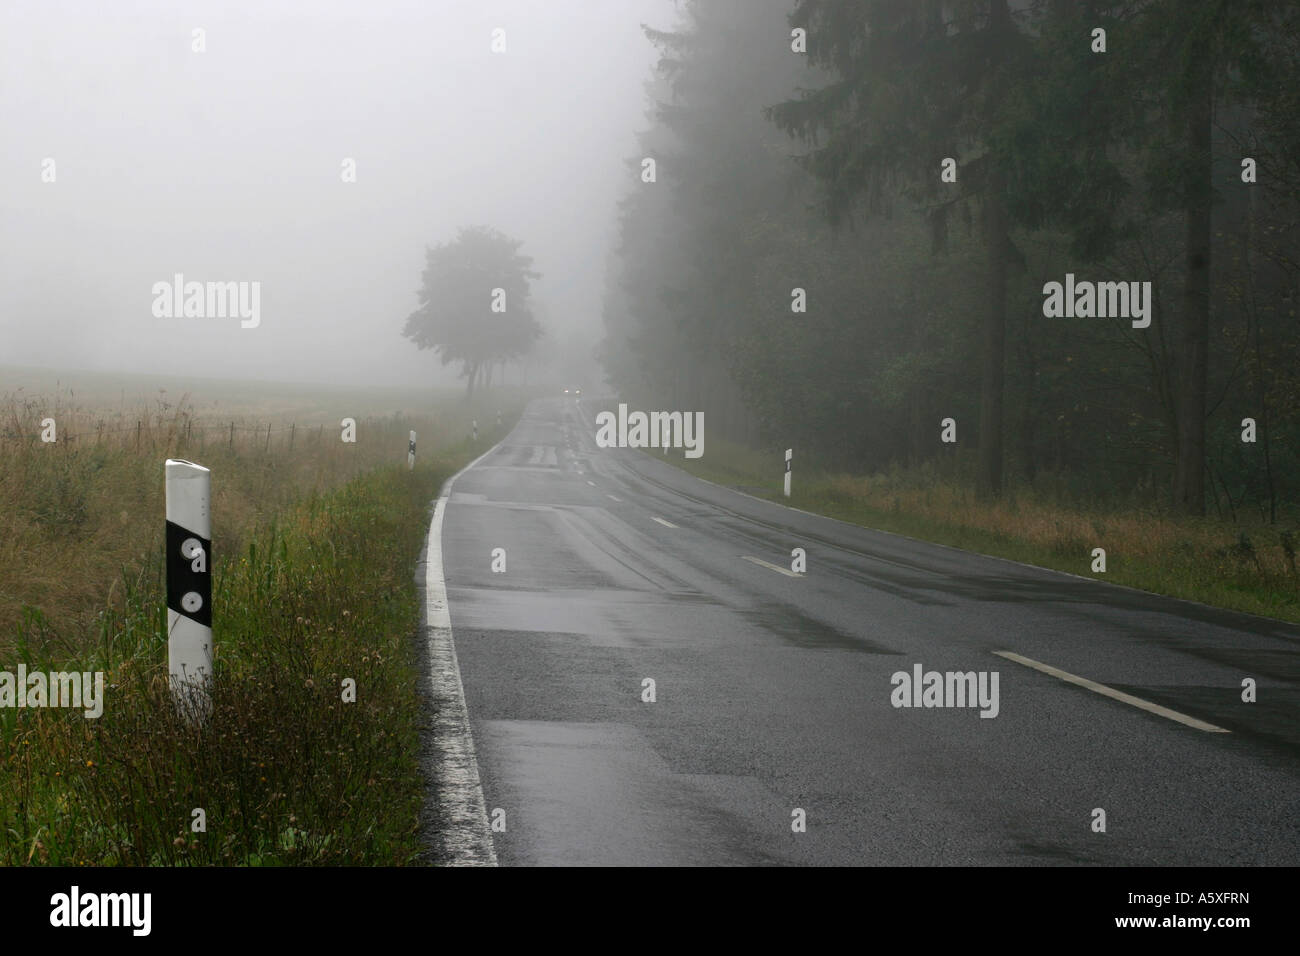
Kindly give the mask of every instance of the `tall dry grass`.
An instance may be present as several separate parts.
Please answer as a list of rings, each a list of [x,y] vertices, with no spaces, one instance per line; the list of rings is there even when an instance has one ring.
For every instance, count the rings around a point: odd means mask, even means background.
[[[238,553],[253,530],[297,497],[338,487],[347,480],[382,464],[406,462],[408,431],[417,431],[419,448],[425,453],[464,439],[474,418],[484,425],[496,411],[452,401],[429,413],[358,419],[355,444],[341,441],[340,420],[296,422],[276,419],[198,417],[188,399],[125,410],[86,407],[65,393],[34,397],[7,395],[0,399],[0,655],[21,628],[37,646],[75,652],[108,600],[119,600],[123,584],[161,544],[164,512],[163,462],[169,457],[191,459],[213,470],[213,553]],[[42,442],[42,420],[54,418],[56,441]]]
[[[418,605],[413,571],[427,526],[429,505],[443,479],[502,435],[516,417],[517,400],[498,429],[492,408],[451,402],[427,414],[358,418],[355,445],[341,442],[338,422],[230,421],[199,417],[187,402],[109,413],[61,399],[9,397],[0,404],[0,669],[104,671],[103,716],[87,720],[79,709],[0,708],[0,865],[166,865],[407,864],[423,858],[420,834],[427,789],[418,760],[427,711],[419,696]],[[163,540],[163,461],[170,456],[193,459],[213,470],[213,550],[214,668],[210,719],[199,727],[178,716],[168,687]],[[418,466],[406,467],[408,432],[419,434]],[[55,418],[56,442],[41,442],[41,420]],[[468,440],[469,422],[485,425],[477,442]],[[343,679],[355,681],[355,701],[343,695]],[[197,829],[195,811],[202,810],[207,825]]]

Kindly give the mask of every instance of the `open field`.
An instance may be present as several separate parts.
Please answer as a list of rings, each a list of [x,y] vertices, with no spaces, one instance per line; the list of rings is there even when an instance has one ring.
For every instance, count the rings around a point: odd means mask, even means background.
[[[212,469],[215,554],[237,553],[248,533],[299,494],[328,489],[383,463],[405,463],[409,430],[416,430],[421,455],[468,438],[472,421],[479,421],[482,442],[494,428],[498,410],[520,408],[523,393],[500,391],[471,407],[459,391],[373,390],[222,382],[189,384],[189,393],[172,392],[165,379],[47,374],[17,376],[10,370],[0,382],[28,382],[0,392],[0,652],[20,629],[37,648],[50,643],[72,651],[88,631],[105,598],[160,544],[163,525],[163,461],[170,456],[190,459]],[[356,419],[356,442],[342,442],[342,419]],[[41,441],[43,419],[53,418],[55,442]]]
[[[134,429],[133,413],[165,403],[175,406],[183,399],[193,414],[214,428],[223,420],[268,421],[279,424],[295,421],[307,427],[349,416],[357,418],[420,413],[453,408],[463,396],[463,390],[397,387],[353,387],[328,384],[278,383],[152,375],[116,374],[88,371],[57,371],[0,365],[0,396],[15,395],[21,402],[36,401],[49,413],[66,406],[83,408],[114,420],[119,417]],[[495,407],[485,402],[480,411],[495,411]],[[511,392],[500,391],[503,398]]]
[[[166,864],[407,863],[417,859],[424,786],[417,760],[421,711],[415,642],[419,612],[412,574],[428,523],[428,507],[444,479],[502,435],[522,408],[522,394],[499,391],[470,406],[459,393],[365,396],[340,390],[240,385],[237,392],[160,393],[150,404],[129,404],[155,383],[62,381],[58,391],[17,391],[0,398],[0,670],[72,670],[105,673],[103,716],[89,720],[78,710],[0,708],[0,864]],[[213,470],[214,711],[207,730],[195,730],[176,717],[168,690],[163,568],[163,460],[187,457]],[[418,432],[418,466],[407,470],[407,433]],[[340,441],[342,417],[356,418],[356,443]],[[39,440],[45,417],[56,418],[56,442]],[[342,700],[342,679],[355,680],[356,702]],[[97,404],[114,386],[127,404]],[[207,830],[193,831],[194,810],[202,808]],[[477,443],[468,436],[474,419],[481,425]]]

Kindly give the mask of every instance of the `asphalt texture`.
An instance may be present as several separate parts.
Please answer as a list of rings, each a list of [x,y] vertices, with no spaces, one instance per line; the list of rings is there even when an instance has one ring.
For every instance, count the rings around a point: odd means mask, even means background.
[[[593,407],[560,397],[534,402],[502,444],[457,479],[447,502],[442,540],[447,597],[486,807],[505,828],[491,836],[501,865],[1052,865],[1295,865],[1300,853],[1300,629],[844,524],[702,482],[645,451],[596,447]],[[997,717],[981,717],[980,706],[896,707],[894,673],[924,671],[999,674]],[[1014,653],[1225,731],[1207,731],[997,655]],[[807,551],[807,572],[789,572],[795,547]],[[1244,678],[1257,681],[1257,702],[1242,702]],[[491,570],[497,548],[504,549],[505,571]]]

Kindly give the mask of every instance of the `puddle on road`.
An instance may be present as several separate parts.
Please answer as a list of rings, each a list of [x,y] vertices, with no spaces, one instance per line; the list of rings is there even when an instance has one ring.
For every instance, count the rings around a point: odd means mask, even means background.
[[[1300,651],[1287,648],[1245,648],[1230,646],[1189,645],[1176,641],[1163,641],[1164,645],[1172,650],[1184,652],[1233,670],[1241,670],[1244,676],[1264,677],[1283,683],[1300,683]]]
[[[1031,839],[1017,840],[1017,851],[1015,855],[1022,858],[1014,862],[1031,863],[1036,861],[1046,864],[1071,865],[1104,865],[1106,861],[1100,856],[1086,849],[1077,846],[1044,844]]]
[[[861,636],[849,633],[802,614],[784,605],[766,604],[758,608],[740,612],[747,621],[781,637],[788,642],[801,647],[839,649],[879,654],[896,654],[900,652]]]
[[[1265,691],[1256,703],[1246,704],[1241,701],[1239,686],[1156,686],[1113,683],[1115,689],[1206,721],[1229,730],[1230,734],[1208,734],[1214,744],[1228,748],[1249,747],[1270,766],[1296,766],[1300,759],[1300,728],[1295,719],[1300,710],[1300,690],[1264,683]]]

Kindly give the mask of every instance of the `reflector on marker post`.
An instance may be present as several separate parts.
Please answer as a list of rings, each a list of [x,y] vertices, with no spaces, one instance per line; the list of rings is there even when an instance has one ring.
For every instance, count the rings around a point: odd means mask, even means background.
[[[165,464],[166,516],[166,573],[169,676],[173,698],[184,713],[200,719],[206,719],[210,706],[209,687],[213,671],[212,663],[210,470],[187,460],[167,459]]]
[[[415,461],[416,445],[416,433],[413,429],[409,434],[408,457],[408,469],[413,469]]]
[[[784,494],[785,498],[791,496],[791,480],[792,458],[792,449],[786,449],[785,454]]]

